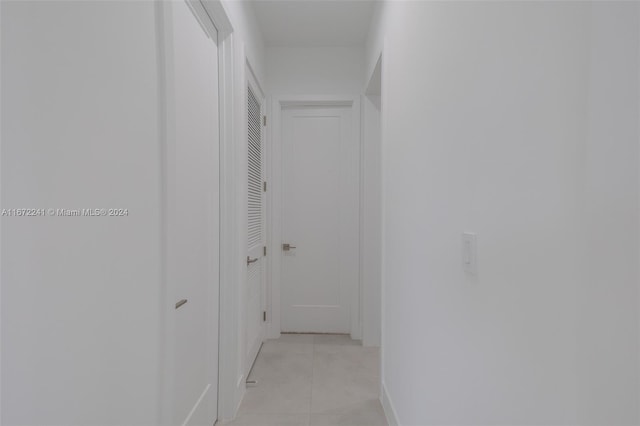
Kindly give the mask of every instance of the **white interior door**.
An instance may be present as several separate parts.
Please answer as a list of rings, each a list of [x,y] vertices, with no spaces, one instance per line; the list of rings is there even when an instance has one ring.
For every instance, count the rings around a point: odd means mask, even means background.
[[[286,332],[311,332],[350,333],[352,304],[356,303],[359,274],[359,144],[354,133],[351,107],[289,107],[282,110],[282,238],[281,331]]]
[[[168,347],[168,385],[171,425],[212,425],[217,419],[218,360],[219,230],[219,166],[218,73],[217,32],[201,24],[185,1],[163,3],[165,8],[167,71],[167,113],[168,124],[166,157],[167,163],[167,282],[169,303],[167,307]]]
[[[266,276],[266,264],[265,259],[266,251],[265,212],[265,151],[262,107],[264,102],[262,92],[248,69],[249,79],[247,89],[247,138],[248,144],[247,151],[248,155],[247,182],[247,252],[246,319],[246,331],[245,378],[249,372],[258,353],[265,335],[265,327],[266,315],[264,305],[264,292]]]

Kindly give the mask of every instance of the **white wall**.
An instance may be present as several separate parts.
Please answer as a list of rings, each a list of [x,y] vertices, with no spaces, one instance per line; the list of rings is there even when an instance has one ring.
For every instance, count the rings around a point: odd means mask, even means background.
[[[381,173],[381,145],[380,110],[381,104],[379,81],[374,94],[366,95],[362,97],[363,118],[362,123],[363,128],[362,151],[362,225],[361,270],[362,314],[363,330],[362,341],[364,346],[380,346],[381,308],[381,284],[382,234],[382,219],[381,212],[382,208],[381,191],[382,180]]]
[[[155,14],[152,2],[130,2],[114,5],[107,2],[2,2],[2,147],[2,208],[129,208],[127,217],[2,217],[2,424],[92,425],[97,424],[159,424],[160,359],[160,158]]]
[[[268,47],[266,57],[268,93],[275,95],[322,95],[326,94],[355,95],[362,93],[364,82],[364,53],[362,48],[356,47],[311,47],[307,48],[287,47]]]
[[[236,46],[242,45],[243,52],[236,50],[238,54],[242,53],[251,64],[258,80],[260,84],[264,84],[266,79],[265,48],[264,42],[256,16],[253,7],[250,2],[243,0],[223,0],[223,5],[230,21],[233,27],[233,36],[235,40]],[[241,70],[237,70],[241,74],[245,73]],[[244,58],[240,59],[244,62]]]
[[[383,382],[400,424],[638,424],[638,415],[638,12],[636,4],[586,3],[452,3],[386,2],[377,8],[367,49],[366,68],[369,75],[384,45],[382,88],[383,168],[383,286]],[[463,231],[478,232],[478,275],[472,278],[462,272],[460,239]]]
[[[591,24],[591,40],[587,137],[584,148],[584,227],[583,240],[585,251],[583,278],[578,295],[578,396],[580,423],[593,425],[610,424],[629,424],[633,418],[638,425],[639,374],[638,369],[638,219],[638,146],[639,48],[638,6],[632,4],[595,2],[592,7]]]

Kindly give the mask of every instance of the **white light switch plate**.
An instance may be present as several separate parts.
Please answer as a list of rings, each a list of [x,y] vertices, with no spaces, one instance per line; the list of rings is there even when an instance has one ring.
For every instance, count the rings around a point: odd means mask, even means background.
[[[477,272],[477,255],[476,234],[471,232],[464,232],[462,235],[462,262],[464,271],[469,274],[475,276]]]

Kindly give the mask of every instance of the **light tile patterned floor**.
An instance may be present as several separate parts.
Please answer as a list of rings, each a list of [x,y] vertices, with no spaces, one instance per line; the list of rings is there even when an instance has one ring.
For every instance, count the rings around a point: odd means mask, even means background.
[[[386,426],[387,424],[379,399],[379,352],[377,348],[366,348],[361,346],[359,341],[355,341],[344,335],[298,335],[284,334],[280,339],[265,341],[249,379],[257,381],[257,386],[248,388],[236,419],[225,425],[242,426]]]

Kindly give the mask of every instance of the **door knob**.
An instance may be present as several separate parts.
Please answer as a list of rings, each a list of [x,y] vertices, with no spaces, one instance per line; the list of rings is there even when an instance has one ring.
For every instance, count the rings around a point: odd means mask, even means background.
[[[290,251],[290,249],[294,249],[297,247],[295,246],[290,245],[290,243],[283,243],[282,246],[283,251]]]
[[[254,263],[258,261],[258,258],[253,258],[253,259],[248,256],[247,257],[247,265]]]

